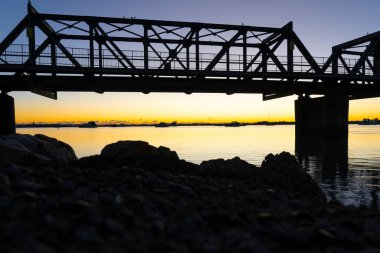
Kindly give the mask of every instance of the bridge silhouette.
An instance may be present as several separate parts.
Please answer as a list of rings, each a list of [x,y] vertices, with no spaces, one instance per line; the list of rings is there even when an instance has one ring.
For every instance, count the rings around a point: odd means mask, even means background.
[[[211,93],[259,93],[266,100],[295,95],[300,96],[295,102],[296,131],[301,132],[317,131],[347,133],[349,99],[380,97],[380,31],[334,46],[330,57],[313,57],[294,31],[292,21],[280,28],[249,26],[152,20],[50,14],[38,13],[29,2],[27,14],[4,39],[0,45],[0,133],[10,133],[15,131],[13,98],[6,93],[13,91],[30,91],[56,100],[58,91],[121,92],[183,92],[189,94],[198,92]],[[310,95],[324,95],[319,98],[310,98]]]

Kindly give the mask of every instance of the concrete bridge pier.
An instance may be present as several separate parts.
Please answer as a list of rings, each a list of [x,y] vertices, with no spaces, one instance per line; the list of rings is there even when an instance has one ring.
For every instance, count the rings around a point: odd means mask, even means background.
[[[311,98],[308,96],[300,96],[295,102],[295,123],[296,135],[313,134],[317,134],[330,135],[336,137],[340,136],[343,137],[347,137],[348,133],[348,123],[349,99],[347,94],[330,94],[323,97]]]
[[[13,97],[10,96],[5,93],[1,93],[0,96],[0,135],[6,135],[10,134],[15,133],[16,128],[15,119],[15,112],[14,101]]]

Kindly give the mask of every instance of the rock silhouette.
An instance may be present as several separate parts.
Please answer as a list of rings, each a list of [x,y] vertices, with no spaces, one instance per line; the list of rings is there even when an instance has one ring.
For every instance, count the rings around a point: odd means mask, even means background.
[[[175,152],[163,147],[156,148],[145,142],[125,141],[107,145],[99,155],[76,160],[67,146],[56,140],[46,137],[19,136],[10,141],[13,152],[30,152],[50,159],[34,160],[29,157],[21,162],[16,161],[14,156],[3,156],[0,165],[0,252],[198,252],[376,252],[380,250],[380,216],[376,210],[344,206],[336,202],[326,203],[324,196],[315,183],[296,162],[293,156],[288,153],[267,156],[259,168],[238,158],[210,160],[197,165],[181,160]],[[53,146],[68,157],[62,160],[55,156],[45,149]]]
[[[5,136],[0,136],[0,159],[6,161],[25,166],[48,165],[66,165],[77,160],[77,158],[72,147],[65,143],[53,138],[44,135],[38,134],[34,136],[17,134],[13,134]]]

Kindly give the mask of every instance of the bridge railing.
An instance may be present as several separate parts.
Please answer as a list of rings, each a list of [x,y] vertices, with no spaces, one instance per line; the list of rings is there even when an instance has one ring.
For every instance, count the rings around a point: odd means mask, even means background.
[[[190,70],[195,70],[197,62],[196,53],[189,53],[189,59],[184,51],[177,54],[178,60],[164,64],[163,60],[169,57],[169,52],[158,52],[159,56],[154,51],[148,51],[148,62],[149,69],[180,70],[185,70],[183,66],[188,64]],[[7,64],[24,65],[29,58],[29,47],[25,44],[12,44],[7,49],[0,57],[0,64]],[[115,52],[111,52],[106,49],[101,49],[101,58],[98,49],[94,53],[94,68],[104,68],[121,69],[125,68],[122,63],[115,58]],[[243,55],[237,54],[229,54],[229,61],[227,61],[227,55],[223,56],[212,71],[227,71],[242,72],[244,64],[243,59]],[[86,48],[80,48],[66,47],[73,57],[80,63],[82,67],[87,68],[91,67],[90,58],[90,50]],[[122,50],[122,52],[132,63],[138,69],[144,69],[144,51],[138,50]],[[314,73],[304,56],[293,56],[293,71],[299,73]],[[52,66],[50,45],[36,59],[36,65],[47,66]],[[56,65],[64,67],[75,67],[73,63],[66,57],[64,53],[57,48],[56,51]],[[199,53],[199,69],[204,70],[215,57],[216,53]],[[358,59],[352,58],[345,58],[346,66],[342,64],[338,64],[338,74],[348,74],[347,67],[350,69],[357,63]],[[268,72],[281,72],[276,64],[268,58],[266,67]],[[313,57],[320,67],[324,65],[328,59],[327,57]],[[261,62],[261,56],[246,72],[254,72]],[[282,65],[287,69],[287,56],[277,56]],[[372,68],[366,67],[364,71],[365,75],[373,75]],[[247,55],[248,61],[251,61],[256,55]],[[328,67],[324,73],[332,73],[332,68]],[[117,57],[122,57],[116,51]]]

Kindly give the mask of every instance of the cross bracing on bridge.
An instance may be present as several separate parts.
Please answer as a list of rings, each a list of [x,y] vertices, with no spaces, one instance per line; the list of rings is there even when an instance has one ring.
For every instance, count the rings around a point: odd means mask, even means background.
[[[17,65],[23,65],[30,58],[27,44],[12,44],[4,52],[1,59],[3,63]],[[101,66],[104,68],[125,68],[114,56],[108,49],[102,49],[102,52],[96,51],[94,54],[94,68],[98,68]],[[83,68],[91,68],[91,56],[89,48],[78,48],[66,47],[72,56],[80,63]],[[144,68],[144,51],[132,50],[121,50],[122,53],[129,58],[131,63],[138,69]],[[148,51],[149,68],[153,69],[157,69],[164,63],[162,59],[167,58],[168,52],[156,52],[160,55],[158,57],[154,51]],[[293,72],[309,72],[310,66],[304,56],[293,56]],[[241,72],[243,69],[243,55],[239,54],[230,54],[229,67],[229,71]],[[344,58],[344,66],[342,62],[338,66],[338,74],[349,74],[349,69],[352,69],[359,60],[355,58]],[[51,57],[51,49],[49,45],[45,51],[40,54],[36,59],[36,65],[49,66],[52,64]],[[216,56],[216,53],[199,53],[199,68],[203,71],[211,62]],[[57,66],[70,67],[76,67],[58,48],[56,55]],[[219,66],[214,67],[215,71],[227,71],[227,60],[222,58],[219,62]],[[267,62],[267,72],[281,72],[278,66],[272,61]],[[190,70],[196,67],[196,53],[189,53]],[[313,57],[321,69],[328,59],[328,57]],[[184,70],[182,65],[175,61],[170,64],[170,69],[177,70]],[[287,56],[281,55],[277,57],[283,66],[287,69]],[[366,65],[365,71],[365,75],[373,75],[373,69]],[[186,61],[186,53],[178,53],[179,60]],[[253,72],[259,63],[256,63],[248,68],[247,72]],[[248,61],[251,61],[256,55],[247,55]],[[332,73],[332,67],[326,69],[325,73]],[[373,66],[372,58],[370,64]],[[35,49],[39,48],[38,44]]]
[[[373,96],[377,96],[379,91],[377,83],[380,79],[380,32],[374,33],[334,47],[330,57],[313,57],[294,31],[291,22],[280,28],[263,27],[240,25],[230,25],[118,18],[46,14],[38,13],[29,3],[28,14],[5,38],[0,44],[0,90],[6,91],[44,89],[54,94],[58,91],[142,91],[185,92],[262,93],[266,99],[296,94],[324,94],[338,90],[343,91],[356,98]],[[16,43],[25,33],[27,37],[27,44]]]

